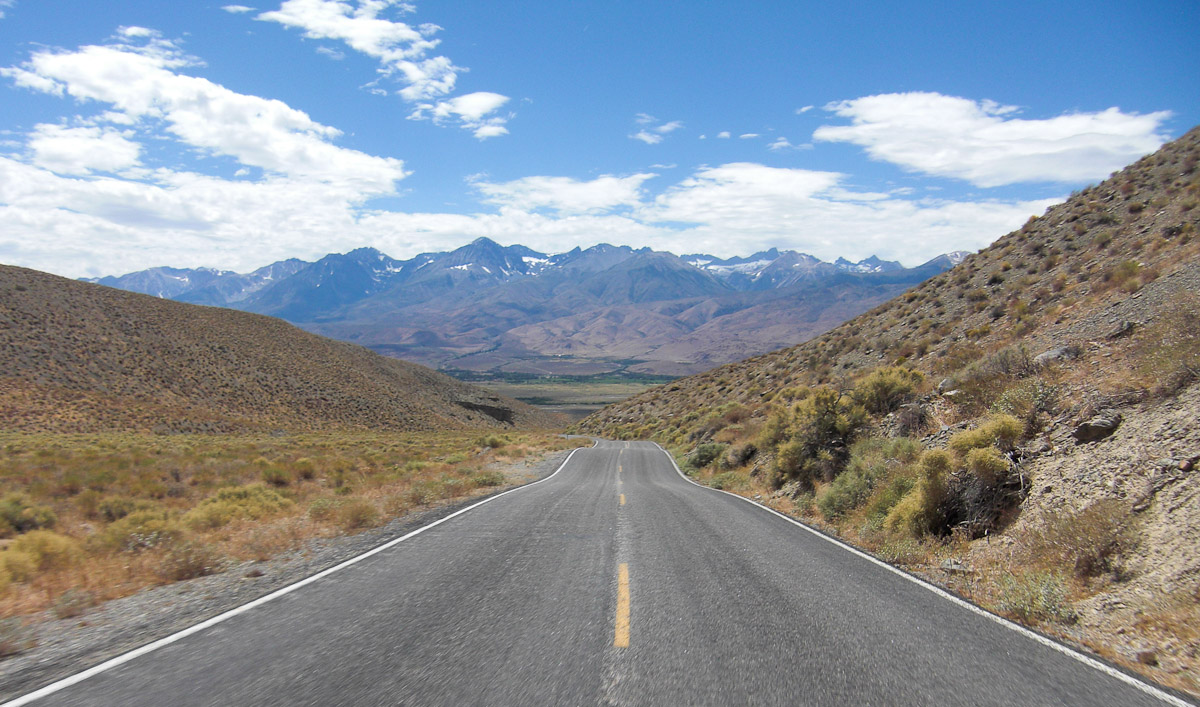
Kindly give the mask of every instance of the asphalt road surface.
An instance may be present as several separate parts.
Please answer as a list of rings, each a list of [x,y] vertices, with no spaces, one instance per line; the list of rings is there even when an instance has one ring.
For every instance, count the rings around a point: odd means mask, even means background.
[[[576,452],[558,473],[543,482],[500,496],[316,581],[33,701],[58,705],[660,705],[747,704],[830,705],[1163,705],[1163,698],[1029,637],[741,499],[695,486],[679,475],[664,452],[649,443],[605,442]]]

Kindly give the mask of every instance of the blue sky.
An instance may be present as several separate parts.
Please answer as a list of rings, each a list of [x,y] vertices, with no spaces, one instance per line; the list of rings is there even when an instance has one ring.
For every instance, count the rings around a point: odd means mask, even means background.
[[[241,4],[131,0],[0,0],[0,261],[73,276],[116,274],[158,265],[217,267],[245,271],[285,257],[310,258],[370,245],[397,257],[457,247],[479,236],[553,252],[603,242],[730,256],[776,246],[832,258],[876,255],[913,265],[947,250],[977,250],[1085,184],[1093,183],[1200,123],[1200,50],[1194,40],[1200,5],[1192,2],[856,2],[841,10],[810,2],[489,1],[289,0]]]

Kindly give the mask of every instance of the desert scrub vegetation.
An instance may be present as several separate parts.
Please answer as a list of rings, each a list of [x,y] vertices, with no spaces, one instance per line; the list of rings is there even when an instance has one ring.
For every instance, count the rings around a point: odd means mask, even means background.
[[[264,559],[299,546],[311,538],[361,531],[422,507],[509,484],[509,479],[490,464],[588,442],[530,433],[478,436],[478,432],[380,433],[354,432],[290,435],[205,435],[0,433],[0,617],[15,617],[46,609],[56,612],[82,611],[95,602],[127,595],[147,586],[211,574],[239,562]]]

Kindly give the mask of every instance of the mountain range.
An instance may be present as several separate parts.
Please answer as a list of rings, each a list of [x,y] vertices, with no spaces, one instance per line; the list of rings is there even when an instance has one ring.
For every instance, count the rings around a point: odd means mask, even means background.
[[[370,247],[307,262],[290,258],[245,274],[209,269],[154,268],[118,277],[95,278],[91,282],[188,303],[228,307],[282,318],[315,333],[363,345],[384,354],[451,371],[516,375],[631,373],[678,376],[806,340],[959,263],[966,253],[948,253],[912,269],[873,257],[854,263],[840,258],[832,264],[795,251],[772,249],[744,257],[722,258],[701,254],[682,255],[604,244],[548,255],[521,245],[502,246],[485,237],[452,251],[425,253],[400,261]]]

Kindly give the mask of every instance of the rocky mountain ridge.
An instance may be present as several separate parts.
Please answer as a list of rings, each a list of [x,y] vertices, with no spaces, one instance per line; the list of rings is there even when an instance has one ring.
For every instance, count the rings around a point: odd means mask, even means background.
[[[189,302],[223,306],[279,317],[316,333],[358,343],[385,354],[460,373],[529,375],[619,372],[666,375],[688,373],[806,339],[928,277],[951,267],[963,254],[948,254],[911,269],[872,257],[854,264],[843,259],[831,264],[802,253],[772,249],[746,257],[722,258],[698,254],[684,256],[606,244],[555,254],[541,253],[520,245],[504,246],[484,237],[453,251],[422,254],[400,261],[370,247],[326,256],[315,262],[283,261],[246,275],[206,270],[153,269],[95,282]]]

